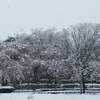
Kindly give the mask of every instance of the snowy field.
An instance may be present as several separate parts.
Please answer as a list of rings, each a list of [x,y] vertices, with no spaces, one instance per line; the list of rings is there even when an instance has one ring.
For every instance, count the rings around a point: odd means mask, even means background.
[[[0,100],[100,100],[100,94],[94,94],[96,95],[92,94],[82,94],[84,95],[76,94],[39,94],[25,93],[3,93],[5,94],[1,93],[0,96]]]

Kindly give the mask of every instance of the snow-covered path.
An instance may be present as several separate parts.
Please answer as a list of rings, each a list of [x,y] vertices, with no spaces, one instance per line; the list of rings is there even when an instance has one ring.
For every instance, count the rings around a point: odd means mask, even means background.
[[[0,94],[0,100],[100,100],[100,94],[96,95],[92,95],[86,94],[82,95],[78,94],[39,94],[25,93],[8,93],[10,94],[6,93],[4,94]]]

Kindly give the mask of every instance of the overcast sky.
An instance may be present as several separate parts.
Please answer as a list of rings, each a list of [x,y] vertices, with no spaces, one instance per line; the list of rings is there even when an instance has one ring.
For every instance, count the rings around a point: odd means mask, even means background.
[[[3,40],[7,38],[7,36],[14,36],[14,34],[19,33],[20,33],[19,29],[24,29],[23,33],[24,32],[28,33],[27,34],[31,33],[30,29],[35,28],[43,28],[45,29],[55,27],[59,30],[60,30],[63,28],[68,28],[70,25],[80,23],[86,23],[84,22],[91,23],[99,23],[100,21],[100,0],[0,0],[0,39]]]

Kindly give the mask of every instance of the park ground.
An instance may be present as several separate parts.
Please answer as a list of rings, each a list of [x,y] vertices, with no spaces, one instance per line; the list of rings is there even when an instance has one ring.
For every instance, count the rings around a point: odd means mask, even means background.
[[[81,94],[83,95],[79,94],[35,94],[31,92],[26,92],[28,93],[3,93],[5,94],[1,93],[0,96],[0,100],[100,100],[100,94],[91,94],[93,93],[89,94]]]

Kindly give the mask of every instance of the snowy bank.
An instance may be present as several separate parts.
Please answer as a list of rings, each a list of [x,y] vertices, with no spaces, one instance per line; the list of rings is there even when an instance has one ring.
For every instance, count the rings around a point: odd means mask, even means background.
[[[6,94],[1,93],[0,98],[0,100],[99,100],[100,98],[100,94],[94,94],[96,95],[92,94],[91,95],[89,94],[82,94],[84,95],[76,94],[32,94],[32,92],[28,93],[9,93],[11,94],[5,93]]]

